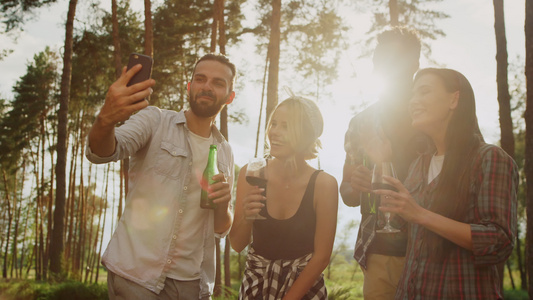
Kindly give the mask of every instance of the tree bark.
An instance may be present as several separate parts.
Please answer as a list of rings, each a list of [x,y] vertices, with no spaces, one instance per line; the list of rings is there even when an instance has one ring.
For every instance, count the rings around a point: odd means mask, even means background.
[[[266,116],[266,120],[269,120],[274,109],[278,103],[278,94],[279,72],[280,48],[280,38],[281,4],[281,0],[272,0],[272,14],[270,38],[268,51],[269,55],[269,69],[268,74],[267,95]]]
[[[73,37],[73,31],[74,19],[77,2],[77,0],[69,0],[69,8],[67,16],[62,75],[61,82],[61,89],[59,102],[60,106],[58,114],[58,130],[57,153],[56,176],[56,194],[54,214],[54,221],[50,249],[50,271],[57,276],[62,272],[61,258],[63,253],[64,244],[63,241],[66,188],[66,167],[68,111],[68,106],[70,95],[70,87],[72,67]]]
[[[495,17],[495,22],[494,24],[497,50],[496,54],[497,68],[497,84],[499,108],[499,117],[501,132],[501,146],[510,156],[514,158],[515,152],[513,125],[511,114],[510,96],[509,92],[508,75],[508,57],[506,36],[504,14],[504,5],[503,0],[493,0]]]
[[[144,52],[146,55],[153,56],[153,32],[152,23],[151,4],[151,0],[144,0],[145,12],[145,22],[144,20],[145,27],[145,39]]]
[[[220,297],[222,293],[221,282],[221,271],[220,246],[220,240],[219,238],[215,238],[215,251],[216,255],[215,259],[216,265],[215,280],[215,284],[213,292],[213,296],[216,297]]]
[[[11,201],[9,195],[10,192],[8,188],[8,183],[6,173],[4,169],[3,173],[3,177],[5,189],[5,198],[7,205],[8,222],[7,227],[7,234],[4,255],[4,259],[3,263],[2,276],[3,278],[7,278],[8,258],[8,251],[10,243],[10,239],[11,227],[13,212],[12,214]]]
[[[224,20],[224,0],[215,0],[215,4],[217,16],[219,36],[218,39],[219,50],[221,54],[226,55],[225,45],[226,45],[225,23]],[[225,105],[220,114],[220,130],[223,136],[228,140],[228,109]]]
[[[527,272],[524,268],[524,261],[522,257],[522,247],[520,237],[520,226],[518,226],[517,231],[517,240],[516,249],[518,264],[518,268],[520,275],[521,283],[520,288],[523,290],[527,290]]]
[[[526,96],[526,110],[524,115],[526,128],[525,145],[525,164],[526,186],[526,212],[527,216],[526,251],[526,267],[528,275],[528,289],[529,297],[533,300],[533,0],[526,0],[525,7],[525,43],[526,47],[525,52],[525,65],[526,85],[527,89]]]
[[[263,110],[264,102],[265,91],[267,74],[268,66],[269,62],[268,58],[269,54],[267,53],[265,61],[265,64],[263,77],[262,84],[261,99],[259,111],[258,124],[256,136],[256,140],[255,147],[254,157],[257,157],[258,153],[258,149],[260,132],[261,127]]]
[[[122,68],[121,53],[121,46],[119,36],[119,28],[117,12],[117,0],[111,0],[112,4],[112,32],[113,44],[114,48],[113,52],[116,78],[120,77]]]
[[[399,18],[398,1],[396,0],[389,0],[389,5],[390,21],[390,25],[393,26],[398,26],[399,24]]]
[[[497,85],[499,109],[499,117],[501,133],[501,147],[513,158],[515,153],[513,126],[511,115],[511,110],[509,89],[508,82],[508,59],[506,35],[505,30],[504,7],[503,0],[493,0],[494,12],[495,20],[494,24],[496,43],[497,79],[496,77]],[[498,269],[501,280],[501,287],[503,290],[503,281],[505,262],[498,264]],[[509,275],[512,281],[512,273],[509,273]]]

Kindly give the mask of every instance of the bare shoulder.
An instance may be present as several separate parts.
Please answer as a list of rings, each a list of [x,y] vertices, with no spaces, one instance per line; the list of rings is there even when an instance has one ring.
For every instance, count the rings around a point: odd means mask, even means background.
[[[338,187],[337,180],[331,175],[325,172],[320,172],[317,177],[315,185],[315,198],[314,196],[315,209],[317,212],[320,211],[327,214],[333,213],[333,214],[337,211],[338,205]],[[317,210],[317,208],[321,208]]]
[[[323,171],[318,174],[316,181],[316,187],[320,190],[324,190],[335,189],[335,191],[338,187],[338,184],[336,178],[331,175]]]

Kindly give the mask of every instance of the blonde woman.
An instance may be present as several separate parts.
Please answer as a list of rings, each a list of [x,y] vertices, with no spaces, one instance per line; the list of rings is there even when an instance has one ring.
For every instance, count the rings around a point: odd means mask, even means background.
[[[273,113],[267,129],[267,133],[272,159],[268,161],[268,180],[266,197],[262,195],[263,189],[248,184],[245,179],[247,165],[241,169],[237,185],[237,191],[234,223],[230,233],[231,246],[239,253],[250,244],[239,299],[327,299],[327,294],[322,273],[329,262],[335,236],[337,216],[338,192],[335,178],[308,165],[306,161],[316,157],[318,148],[320,144],[318,138],[322,134],[323,124],[321,113],[314,102],[300,97],[293,96],[279,104]],[[248,220],[258,213],[266,220]]]

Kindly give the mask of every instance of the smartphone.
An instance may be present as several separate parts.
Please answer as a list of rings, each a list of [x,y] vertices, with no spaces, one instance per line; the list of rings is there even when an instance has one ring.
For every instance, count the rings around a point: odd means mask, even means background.
[[[131,53],[129,57],[128,65],[127,66],[127,70],[131,69],[134,65],[141,64],[143,68],[131,78],[127,85],[130,86],[140,82],[142,82],[151,78],[151,76],[153,61],[152,57],[146,55],[135,53]]]

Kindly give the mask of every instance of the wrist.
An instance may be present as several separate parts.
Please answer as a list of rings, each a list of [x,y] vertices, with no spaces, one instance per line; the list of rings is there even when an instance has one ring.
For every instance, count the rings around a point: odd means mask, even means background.
[[[420,208],[420,210],[415,219],[413,223],[415,223],[425,227],[428,225],[431,219],[431,211],[427,210],[423,208]]]
[[[101,111],[97,116],[96,118],[95,125],[99,126],[100,128],[109,130],[115,127],[116,123],[102,115]]]
[[[214,209],[216,213],[221,214],[228,214],[230,212],[229,205],[228,203],[217,203],[215,209]]]

